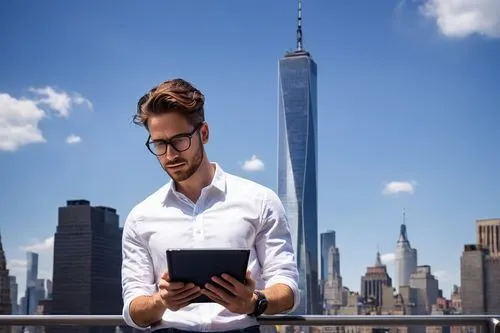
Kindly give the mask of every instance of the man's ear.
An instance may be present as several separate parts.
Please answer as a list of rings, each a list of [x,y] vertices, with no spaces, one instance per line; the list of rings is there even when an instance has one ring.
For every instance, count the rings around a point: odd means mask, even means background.
[[[201,139],[203,144],[207,144],[209,140],[209,128],[207,123],[205,122],[203,126],[201,127],[200,131]]]

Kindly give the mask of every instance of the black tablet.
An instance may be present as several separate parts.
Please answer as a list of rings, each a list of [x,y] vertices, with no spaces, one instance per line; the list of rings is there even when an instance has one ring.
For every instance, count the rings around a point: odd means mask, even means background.
[[[171,281],[176,281],[188,283],[191,282],[203,289],[206,283],[211,282],[211,277],[216,276],[220,276],[225,272],[244,284],[249,260],[250,249],[199,249],[168,249],[166,252],[168,270]],[[207,303],[213,301],[204,295],[202,295],[191,302],[195,303]]]

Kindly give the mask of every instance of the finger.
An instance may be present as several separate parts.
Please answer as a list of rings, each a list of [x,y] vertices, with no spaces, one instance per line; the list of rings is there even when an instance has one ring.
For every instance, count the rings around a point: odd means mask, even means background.
[[[206,289],[205,289],[201,292],[205,295],[217,303],[224,306],[228,304],[227,302],[226,302],[211,291]]]
[[[213,281],[222,287],[230,292],[235,295],[237,294],[236,288],[231,284],[230,284],[226,281],[218,277],[212,277],[212,281]]]
[[[179,302],[183,300],[183,299],[187,299],[192,295],[197,293],[201,290],[200,289],[199,287],[192,287],[194,288],[185,289],[179,292],[179,291],[173,292],[175,293],[168,296],[174,301]]]
[[[206,285],[206,289],[207,289],[213,293],[219,298],[224,301],[229,303],[235,296],[230,295],[227,293],[222,289],[210,283],[207,283]]]
[[[171,282],[170,280],[170,276],[168,272],[163,272],[158,283],[158,287],[159,289],[163,288],[170,289],[178,289],[183,287],[184,285],[184,283],[180,282]]]
[[[190,304],[188,303],[190,302],[183,302],[185,303],[180,303],[172,306],[171,305],[170,310],[175,311],[179,310],[184,307]]]
[[[225,273],[223,273],[222,276],[223,279],[232,285],[237,288],[238,287],[244,286],[244,284],[236,279],[230,275]]]
[[[198,290],[198,291],[192,294],[186,296],[182,298],[177,300],[173,300],[170,302],[171,306],[176,307],[182,305],[184,306],[191,303],[191,301],[198,297],[202,295],[201,290]]]
[[[159,289],[174,290],[178,290],[183,288],[186,287],[184,283],[180,282],[171,282],[163,280],[160,280],[159,284],[158,285]]]

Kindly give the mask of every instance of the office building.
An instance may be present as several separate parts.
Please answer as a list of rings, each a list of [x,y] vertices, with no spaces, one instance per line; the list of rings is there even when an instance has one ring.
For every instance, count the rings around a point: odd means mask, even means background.
[[[119,218],[115,209],[106,207],[93,207],[88,200],[69,200],[66,206],[59,208],[58,225],[54,240],[54,260],[51,311],[55,315],[120,315],[122,311],[121,282],[121,242],[122,230],[119,226]],[[49,332],[114,332],[114,327],[52,327]]]
[[[10,275],[9,278],[10,291],[11,303],[11,314],[15,315],[19,314],[18,303],[18,284],[16,278],[16,276]]]
[[[500,257],[500,218],[494,219],[482,219],[476,221],[476,244],[481,245],[485,248],[488,248],[490,257]]]
[[[467,315],[496,314],[500,313],[500,283],[500,258],[495,255],[490,255],[489,248],[479,244],[469,244],[464,246],[464,250],[461,257],[461,278],[460,293],[462,313]]]
[[[400,234],[397,243],[395,254],[395,277],[396,287],[399,291],[399,288],[403,286],[409,286],[410,278],[412,273],[416,272],[417,264],[417,250],[411,247],[407,232],[406,219],[406,215],[403,211],[403,222],[400,227]]]
[[[365,275],[361,277],[361,295],[364,303],[370,305],[376,310],[380,309],[383,305],[383,293],[384,287],[392,287],[392,280],[388,273],[386,265],[383,264],[381,260],[381,254],[377,250],[376,259],[374,266],[367,267]]]
[[[321,279],[324,281],[328,280],[329,272],[330,269],[329,264],[333,265],[333,271],[334,275],[340,276],[340,255],[339,250],[336,246],[336,234],[334,230],[330,230],[325,232],[320,235],[321,261]],[[330,262],[329,256],[332,247],[333,249],[333,258]]]
[[[299,2],[297,33],[297,50],[288,53],[279,61],[278,154],[278,194],[284,205],[291,228],[293,245],[296,252],[297,263],[299,272],[299,287],[301,291],[301,302],[296,314],[321,314],[321,306],[319,288],[318,253],[317,161],[317,67],[310,54],[303,48],[302,31],[302,13],[300,0]]]
[[[10,315],[12,311],[11,304],[10,286],[9,271],[7,268],[5,252],[4,251],[2,242],[0,234],[0,315]],[[10,333],[12,327],[6,326],[0,326],[0,333]]]
[[[441,292],[439,289],[439,285],[438,281],[432,273],[430,265],[421,265],[417,267],[415,272],[411,274],[409,283],[411,288],[417,290],[416,314],[423,315],[430,315],[432,312],[432,306],[435,305],[439,297],[441,297]]]

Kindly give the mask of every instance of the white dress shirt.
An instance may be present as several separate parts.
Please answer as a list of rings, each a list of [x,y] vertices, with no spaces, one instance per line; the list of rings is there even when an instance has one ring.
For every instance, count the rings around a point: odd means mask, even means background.
[[[256,289],[263,289],[277,283],[281,283],[290,287],[294,294],[294,305],[290,312],[297,308],[299,302],[298,275],[289,227],[283,206],[277,195],[270,189],[249,180],[226,173],[215,163],[216,171],[211,184],[203,189],[196,204],[177,191],[171,181],[133,208],[126,219],[123,232],[122,261],[123,317],[127,324],[138,329],[142,329],[130,318],[129,307],[132,300],[140,295],[151,295],[157,291],[157,283],[163,272],[167,271],[166,248],[246,248],[251,249],[248,268],[256,282]],[[153,330],[170,327],[194,331],[222,331],[242,328],[257,325],[257,320],[251,316],[232,313],[217,303],[195,303],[175,312],[168,310],[164,313],[161,323],[151,328]]]

